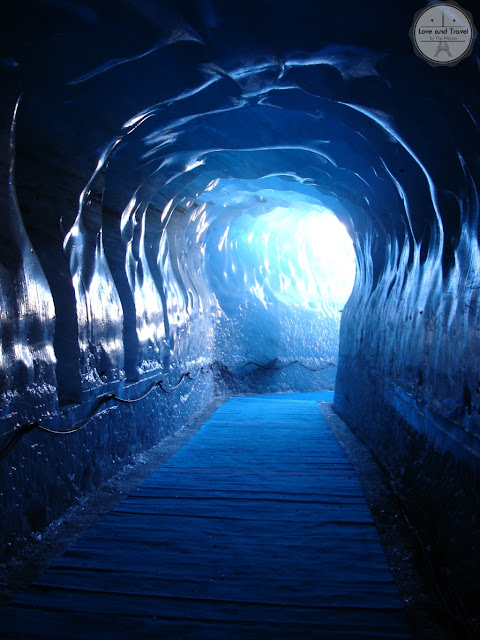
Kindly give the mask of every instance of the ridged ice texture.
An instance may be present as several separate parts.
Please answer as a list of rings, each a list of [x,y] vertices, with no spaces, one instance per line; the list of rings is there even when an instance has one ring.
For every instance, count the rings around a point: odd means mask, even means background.
[[[424,438],[422,446],[448,450],[455,460],[478,466],[480,387],[478,324],[480,299],[478,227],[479,71],[478,48],[455,68],[433,68],[414,55],[407,33],[418,2],[401,3],[392,22],[389,3],[280,2],[274,3],[159,2],[77,3],[13,3],[3,17],[2,77],[8,90],[2,94],[2,206],[14,222],[4,231],[1,272],[3,398],[22,394],[30,413],[45,414],[45,409],[28,399],[29,390],[55,384],[53,347],[56,360],[56,383],[61,403],[84,400],[104,389],[167,373],[173,377],[220,354],[240,359],[246,336],[257,350],[261,338],[243,329],[230,335],[218,309],[232,307],[236,292],[220,294],[218,276],[211,277],[212,239],[249,210],[243,193],[263,192],[269,209],[269,192],[288,193],[290,202],[309,202],[332,211],[348,229],[354,241],[358,268],[353,294],[343,311],[335,405],[377,448],[378,456],[388,456],[389,426],[401,420]],[[301,331],[265,354],[285,358],[303,354],[308,340],[311,359],[328,359],[333,351],[327,327],[291,306],[290,330],[298,320]],[[21,86],[23,94],[17,114],[15,189],[19,208],[11,210],[7,158],[14,108]],[[394,441],[400,460],[414,456],[405,437]],[[29,386],[9,374],[13,361],[21,363]],[[24,292],[29,312],[19,315],[15,294]],[[34,345],[27,340],[28,326],[40,327]],[[254,316],[237,316],[243,326],[257,320]],[[262,345],[270,339],[263,327]],[[228,182],[231,192],[220,193]]]
[[[55,357],[53,348],[54,306],[48,284],[24,228],[17,200],[15,180],[15,152],[16,148],[15,129],[19,101],[12,106],[10,130],[3,130],[1,138],[7,156],[1,170],[2,182],[0,201],[3,211],[3,230],[0,246],[0,393],[2,399],[1,418],[14,424],[35,417],[35,408],[39,406],[41,411],[50,411],[56,408],[55,387]]]

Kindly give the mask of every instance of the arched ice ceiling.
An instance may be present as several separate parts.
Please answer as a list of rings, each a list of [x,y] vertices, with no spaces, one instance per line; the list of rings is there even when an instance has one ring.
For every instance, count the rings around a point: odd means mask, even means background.
[[[478,50],[455,67],[432,67],[414,54],[408,32],[419,3],[410,1],[393,8],[384,3],[263,2],[165,1],[73,2],[51,1],[13,3],[2,20],[3,136],[10,139],[10,156],[4,151],[4,178],[19,205],[9,203],[11,232],[4,234],[5,255],[23,254],[33,244],[31,299],[50,286],[55,304],[57,332],[53,336],[51,305],[35,311],[61,362],[77,352],[85,376],[90,366],[103,371],[102,356],[89,345],[102,343],[111,371],[136,368],[143,343],[160,343],[172,329],[180,307],[202,309],[209,295],[195,279],[195,265],[173,267],[176,285],[169,288],[167,273],[158,266],[169,260],[164,229],[195,228],[205,234],[212,222],[224,224],[247,208],[255,215],[269,212],[281,202],[302,204],[312,201],[333,210],[354,237],[358,259],[357,298],[365,301],[380,281],[384,296],[400,291],[410,277],[418,304],[436,306],[434,295],[454,277],[470,284],[472,299],[477,262],[478,182]],[[220,217],[215,203],[225,197],[225,183],[230,189]],[[273,194],[252,205],[252,196],[260,190]],[[462,277],[456,275],[460,260],[466,261]],[[167,301],[164,290],[177,292]]]

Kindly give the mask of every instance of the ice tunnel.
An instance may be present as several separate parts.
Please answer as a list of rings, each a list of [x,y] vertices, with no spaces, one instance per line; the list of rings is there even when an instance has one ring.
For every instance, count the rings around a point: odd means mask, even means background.
[[[472,619],[480,597],[480,405],[479,88],[480,67],[478,45],[459,64],[434,66],[415,53],[409,33],[415,13],[425,5],[417,0],[394,5],[377,1],[221,2],[217,0],[36,0],[18,0],[2,10],[0,123],[2,228],[0,235],[0,494],[2,502],[0,568],[75,502],[191,418],[217,394],[335,389],[335,411],[367,442],[404,498],[410,520],[433,555],[439,582],[459,598]],[[480,25],[478,6],[469,0],[461,4]]]

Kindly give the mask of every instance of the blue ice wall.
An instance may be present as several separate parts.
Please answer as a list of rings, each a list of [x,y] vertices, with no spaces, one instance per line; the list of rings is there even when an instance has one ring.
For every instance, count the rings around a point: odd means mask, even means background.
[[[262,2],[173,1],[61,2],[19,0],[3,11],[1,47],[0,161],[2,218],[0,269],[0,377],[2,441],[13,442],[22,424],[65,427],[81,423],[104,393],[136,398],[160,379],[178,395],[159,395],[155,411],[133,404],[129,411],[104,404],[120,418],[110,422],[100,448],[91,423],[67,439],[50,438],[33,426],[2,462],[3,539],[25,534],[58,515],[80,488],[87,490],[113,472],[117,451],[123,461],[183,422],[219,389],[234,388],[236,384],[208,368],[218,359],[240,366],[242,358],[264,357],[273,364],[301,358],[317,368],[334,358],[334,308],[325,300],[314,309],[284,303],[259,271],[244,268],[265,247],[259,239],[251,253],[243,244],[248,217],[258,219],[285,205],[324,208],[333,212],[348,231],[356,248],[357,272],[353,294],[342,311],[335,408],[365,438],[390,471],[427,546],[435,550],[441,584],[451,583],[472,611],[480,595],[478,539],[480,363],[478,346],[479,284],[478,208],[479,148],[478,46],[456,67],[432,67],[414,54],[408,31],[419,2],[402,3],[393,22],[388,3]],[[242,382],[250,389],[281,389],[330,383],[331,368],[314,374],[291,366],[288,373],[248,370]],[[58,474],[64,479],[57,494],[31,492],[33,477],[51,487]],[[280,265],[275,274],[292,279],[291,265]],[[36,495],[44,518],[29,516]],[[478,25],[478,6],[464,1]],[[35,454],[41,437],[44,454]],[[94,480],[87,469],[99,469]]]

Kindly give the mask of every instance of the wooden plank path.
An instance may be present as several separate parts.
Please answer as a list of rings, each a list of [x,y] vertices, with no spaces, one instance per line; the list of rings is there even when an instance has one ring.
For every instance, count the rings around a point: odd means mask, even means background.
[[[326,394],[287,394],[275,396],[238,397],[229,399],[175,455],[51,566],[36,583],[0,614],[0,639],[103,639],[164,638],[213,639],[260,638],[379,639],[409,638],[402,608],[357,476],[324,421],[315,401],[332,398]]]

